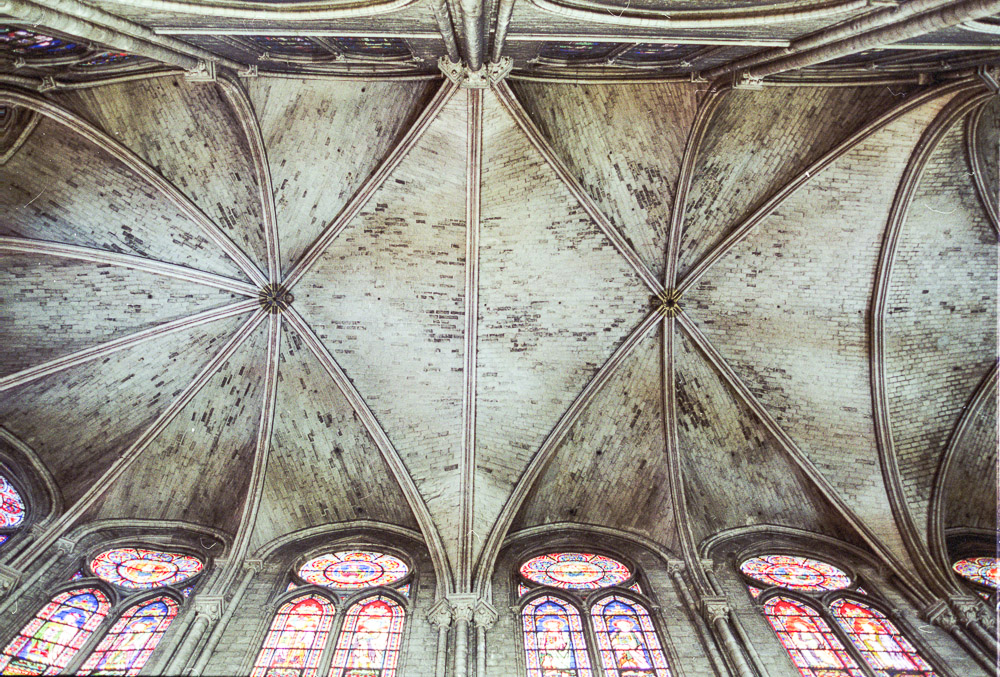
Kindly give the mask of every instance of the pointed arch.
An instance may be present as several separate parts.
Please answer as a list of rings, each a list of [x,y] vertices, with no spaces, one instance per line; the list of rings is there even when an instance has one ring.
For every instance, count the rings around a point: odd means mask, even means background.
[[[405,615],[403,606],[388,596],[379,595],[359,600],[348,609],[337,641],[330,677],[349,677],[355,675],[369,675],[381,677],[395,677],[400,652]]]
[[[593,677],[591,666],[579,611],[568,601],[553,595],[544,595],[531,599],[521,611],[527,673],[527,677],[542,677],[553,672],[569,677]]]
[[[104,674],[137,675],[144,666],[178,613],[178,603],[169,596],[162,595],[151,599],[141,601],[126,609],[87,659],[80,671],[84,674],[99,673]]]
[[[98,588],[79,588],[57,594],[20,631],[3,650],[0,656],[0,672],[7,674],[37,675],[61,673],[87,640],[105,619],[111,606],[107,596]]]
[[[788,596],[779,595],[768,598],[762,607],[765,615],[792,661],[803,677],[862,677],[864,673],[816,609],[806,603]]]
[[[670,669],[658,635],[648,611],[640,602],[618,595],[612,594],[600,599],[592,605],[590,615],[600,657],[605,672],[608,677],[671,677]]]
[[[829,607],[833,616],[867,663],[878,674],[892,675],[894,677],[935,677],[935,673],[929,664],[886,616],[873,607],[858,601],[842,598],[832,602]]]
[[[318,594],[309,594],[292,599],[280,607],[272,622],[251,672],[252,677],[267,677],[273,675],[284,677],[317,677],[320,658],[327,641],[335,613],[334,605],[330,600]]]

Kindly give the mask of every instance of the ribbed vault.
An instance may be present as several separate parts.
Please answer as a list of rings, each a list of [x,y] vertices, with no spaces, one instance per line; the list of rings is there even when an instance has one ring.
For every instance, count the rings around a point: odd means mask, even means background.
[[[985,496],[968,499],[954,488],[986,466],[994,392],[979,386],[995,363],[996,241],[981,185],[971,178],[964,153],[997,138],[996,108],[962,108],[915,175],[921,141],[938,116],[981,91],[972,80],[897,91],[882,87],[806,88],[703,92],[693,85],[525,85],[477,90],[423,82],[351,83],[264,77],[201,83],[170,76],[41,97],[8,90],[0,99],[40,112],[43,121],[0,171],[0,287],[7,334],[0,355],[0,424],[37,452],[61,490],[67,511],[17,559],[25,566],[74,525],[101,519],[181,520],[227,532],[235,541],[232,567],[278,538],[327,524],[363,520],[421,530],[433,556],[441,592],[484,585],[507,532],[554,522],[588,524],[631,532],[692,558],[698,542],[726,529],[758,525],[784,526],[831,535],[868,549],[898,571],[912,566],[915,548],[904,516],[925,540],[936,541],[945,526],[983,526]],[[871,317],[887,235],[910,175],[914,175],[881,316]],[[882,372],[874,366],[873,323],[882,322]],[[995,177],[996,161],[979,152],[968,159]],[[677,277],[681,306],[665,305]]]

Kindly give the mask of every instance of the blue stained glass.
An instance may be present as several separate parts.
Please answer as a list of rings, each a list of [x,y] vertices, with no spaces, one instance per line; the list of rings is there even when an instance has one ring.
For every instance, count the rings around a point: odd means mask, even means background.
[[[37,33],[20,28],[0,24],[0,52],[6,52],[21,56],[38,55],[62,55],[81,50],[81,46],[76,43],[55,37]]]
[[[589,42],[575,41],[577,42],[554,42],[546,43],[541,47],[540,56],[545,58],[565,60],[570,61],[574,60],[597,59],[606,57],[622,45],[618,43]]]
[[[579,613],[571,604],[553,596],[543,596],[530,601],[522,610],[522,619],[528,677],[591,677],[592,673]]]
[[[646,609],[640,604],[619,596],[612,596],[595,603],[591,609],[591,619],[597,639],[602,662],[608,677],[670,677],[668,664],[651,619]]]

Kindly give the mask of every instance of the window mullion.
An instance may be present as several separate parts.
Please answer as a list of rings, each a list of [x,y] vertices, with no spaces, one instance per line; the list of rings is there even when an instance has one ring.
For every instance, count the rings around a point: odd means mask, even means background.
[[[865,673],[866,677],[879,677],[841,626],[839,622],[830,611],[828,603],[823,603],[819,611],[823,619],[844,647],[845,651],[853,658],[861,670]]]
[[[581,605],[582,611],[581,616],[587,653],[590,659],[592,673],[597,677],[609,677],[604,668],[603,662],[601,658],[599,645],[597,639],[589,606],[584,601]]]
[[[327,677],[331,672],[333,658],[342,632],[346,621],[346,616],[347,606],[343,605],[340,597],[336,597],[336,602],[338,609],[331,624],[329,632],[323,647],[317,669],[317,677]]]

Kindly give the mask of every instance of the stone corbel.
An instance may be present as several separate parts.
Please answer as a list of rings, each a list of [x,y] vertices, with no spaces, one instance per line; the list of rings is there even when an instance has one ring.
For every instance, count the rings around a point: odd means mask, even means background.
[[[216,82],[216,65],[214,61],[209,61],[199,60],[197,66],[185,72],[185,79],[194,82]]]
[[[472,89],[485,89],[497,84],[509,74],[514,66],[511,57],[503,57],[498,61],[489,63],[479,70],[473,72],[463,63],[451,61],[448,57],[442,56],[438,61],[438,67],[447,78],[460,87]]]
[[[755,77],[745,71],[739,72],[739,74],[733,85],[733,89],[757,90],[761,90],[763,87],[763,79],[759,77]]]
[[[487,630],[498,620],[498,614],[495,608],[490,604],[484,600],[480,599],[476,605],[474,612],[474,622],[477,626]]]
[[[22,578],[23,572],[7,565],[0,565],[0,597],[7,597],[12,591],[16,589]]]
[[[957,624],[956,616],[944,600],[938,600],[923,609],[920,613],[920,617],[927,622],[942,628],[947,631],[951,631]]]

